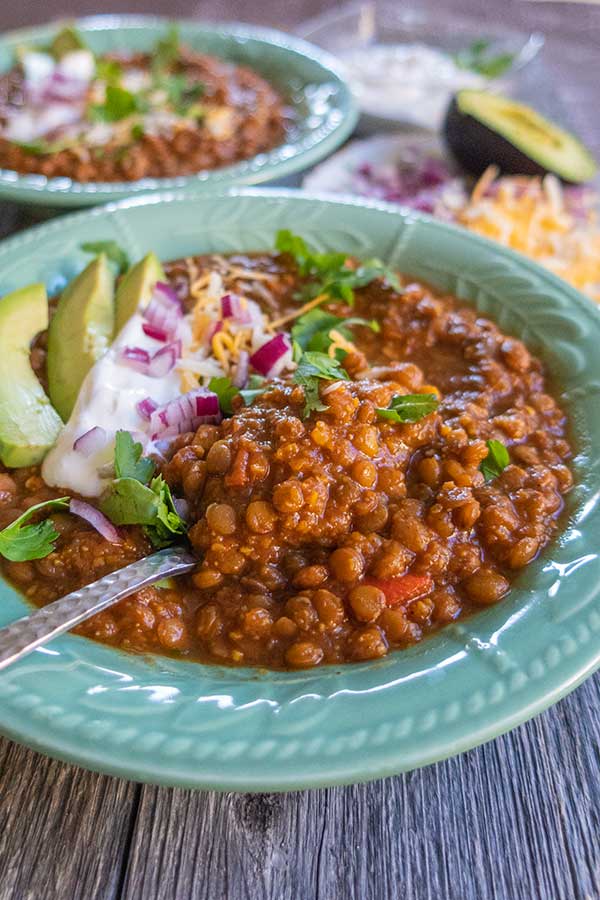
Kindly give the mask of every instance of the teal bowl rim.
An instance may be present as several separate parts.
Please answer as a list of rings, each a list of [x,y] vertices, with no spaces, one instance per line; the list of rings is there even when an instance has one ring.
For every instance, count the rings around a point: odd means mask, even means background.
[[[66,23],[73,23],[83,30],[96,31],[143,27],[156,28],[175,22],[184,30],[232,38],[241,42],[257,41],[290,53],[290,58],[303,57],[321,70],[321,74],[334,84],[338,93],[335,108],[340,110],[340,120],[335,124],[328,123],[300,138],[278,146],[269,151],[231,165],[187,175],[164,178],[147,178],[130,182],[79,182],[66,177],[47,178],[38,174],[22,174],[12,170],[0,168],[0,196],[16,201],[55,206],[77,207],[115,202],[130,196],[181,189],[212,192],[240,185],[256,185],[275,179],[283,179],[312,166],[336,150],[354,132],[359,116],[358,107],[333,54],[296,36],[271,28],[242,23],[212,22],[148,14],[129,14],[109,13],[61,20],[6,32],[0,35],[0,48],[17,43],[40,41]]]
[[[541,337],[550,326],[554,335],[545,357],[552,369],[565,357],[569,374],[560,396],[570,398],[580,449],[574,464],[577,471],[575,495],[563,533],[550,550],[531,565],[504,603],[443,629],[436,636],[378,662],[324,668],[308,672],[270,673],[135,656],[74,636],[65,636],[0,675],[0,732],[52,756],[110,774],[163,785],[243,791],[284,791],[370,780],[431,764],[498,736],[557,702],[600,666],[600,558],[593,550],[600,517],[600,461],[590,455],[600,439],[600,413],[595,402],[600,390],[600,309],[551,273],[522,256],[462,229],[383,203],[278,189],[244,189],[210,195],[180,192],[134,199],[63,217],[0,242],[0,258],[27,255],[28,247],[79,239],[85,225],[95,240],[107,221],[123,235],[155,206],[161,209],[162,228],[171,208],[173,220],[208,200],[212,214],[222,204],[226,229],[233,228],[236,214],[274,225],[287,208],[308,212],[299,229],[307,226],[310,209],[313,229],[320,232],[319,216],[337,216],[347,235],[350,221],[359,219],[368,238],[379,227],[391,234],[389,259],[423,260],[419,232],[435,252],[421,264],[441,279],[444,259],[461,247],[466,256],[456,276],[459,294],[467,294],[472,279],[488,286],[474,301],[484,310],[488,290],[499,319],[531,303],[515,330],[534,325]],[[24,602],[4,582],[2,594],[11,608],[24,611]],[[157,724],[161,718],[176,725],[177,734],[164,735]],[[463,685],[458,700],[445,695],[458,677]],[[189,673],[198,674],[199,695],[189,688]],[[410,710],[416,692],[427,699],[422,708]],[[497,304],[494,293],[501,281],[506,305]],[[177,694],[184,683],[190,694],[179,701]],[[212,693],[203,694],[205,677]],[[251,739],[243,738],[251,723]],[[579,414],[589,410],[590,422]],[[223,731],[218,719],[229,722]]]

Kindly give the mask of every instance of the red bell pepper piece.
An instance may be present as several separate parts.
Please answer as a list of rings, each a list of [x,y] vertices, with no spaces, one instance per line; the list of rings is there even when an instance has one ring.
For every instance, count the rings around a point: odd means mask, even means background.
[[[385,595],[387,605],[391,607],[406,603],[431,592],[434,586],[433,580],[430,576],[413,574],[409,573],[392,579],[382,579],[372,578],[366,579],[365,583],[379,588]]]

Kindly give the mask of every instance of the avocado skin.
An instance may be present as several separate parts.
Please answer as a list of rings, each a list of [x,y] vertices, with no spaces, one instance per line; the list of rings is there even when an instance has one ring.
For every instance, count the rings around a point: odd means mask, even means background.
[[[556,174],[564,184],[581,184],[585,179],[578,177],[576,173],[570,178],[552,171],[521,150],[508,140],[472,115],[461,111],[455,95],[448,108],[443,127],[443,134],[448,148],[459,165],[470,174],[479,176],[491,165],[497,166],[502,173],[510,175],[543,176],[550,173]]]
[[[462,113],[459,107],[455,96],[448,107],[443,128],[443,132],[447,145],[458,164],[472,175],[479,176],[491,165],[496,165],[503,173],[536,176],[543,176],[549,171],[516,147],[509,141],[469,114]]]
[[[39,464],[55,442],[62,427],[60,418],[52,406],[30,364],[30,346],[36,335],[48,327],[48,307],[45,287],[41,284],[33,284],[5,296],[0,302],[0,459],[5,466],[15,468]]]

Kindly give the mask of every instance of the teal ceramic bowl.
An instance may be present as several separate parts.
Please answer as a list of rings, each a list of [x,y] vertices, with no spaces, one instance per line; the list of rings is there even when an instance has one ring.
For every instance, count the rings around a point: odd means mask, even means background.
[[[270,248],[277,228],[294,228],[321,249],[380,256],[398,268],[464,298],[544,357],[562,403],[569,410],[577,453],[574,463],[576,485],[569,496],[568,517],[559,538],[518,578],[510,595],[500,604],[450,626],[416,646],[375,662],[288,673],[226,668],[123,653],[76,636],[64,636],[0,674],[0,731],[50,755],[109,773],[160,784],[235,790],[286,790],[367,780],[426,765],[494,738],[555,702],[596,669],[600,661],[600,561],[598,554],[600,475],[600,311],[589,301],[534,263],[465,231],[389,206],[315,197],[292,192],[246,190],[233,195],[194,196],[184,192],[159,195],[72,215],[20,234],[0,244],[0,294],[33,280],[43,280],[54,292],[84,264],[80,241],[119,239],[134,260],[152,248],[164,259],[200,252]],[[0,625],[22,616],[28,607],[10,586],[0,585]]]
[[[0,196],[17,202],[53,207],[82,207],[120,200],[131,195],[180,188],[214,190],[237,185],[252,185],[285,178],[314,164],[334,151],[354,130],[359,115],[350,92],[337,70],[337,62],[330,54],[298,38],[273,30],[244,25],[206,24],[191,20],[175,20],[179,26],[183,41],[193,48],[250,67],[263,76],[281,92],[294,114],[294,123],[285,143],[267,152],[227,167],[200,172],[195,175],[161,179],[144,179],[134,182],[81,183],[65,178],[49,179],[40,175],[21,175],[13,171],[0,169]],[[146,51],[152,48],[174,20],[153,16],[131,15],[101,15],[75,20],[76,27],[94,52]],[[13,66],[15,49],[22,44],[44,45],[65,23],[55,22],[47,25],[0,35],[0,73]]]

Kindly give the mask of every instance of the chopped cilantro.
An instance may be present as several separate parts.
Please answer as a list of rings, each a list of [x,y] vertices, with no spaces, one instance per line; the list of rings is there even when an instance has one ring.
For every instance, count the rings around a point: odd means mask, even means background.
[[[377,259],[369,259],[356,268],[348,264],[348,259],[345,253],[317,253],[309,248],[304,239],[288,230],[280,230],[276,237],[276,249],[282,253],[288,253],[294,258],[300,274],[309,280],[301,294],[303,299],[313,298],[321,294],[325,297],[342,300],[348,304],[352,304],[354,300],[354,290],[367,285],[377,278],[382,278],[397,291],[402,290],[397,275]]]
[[[381,328],[375,320],[371,321],[358,317],[339,317],[319,309],[315,308],[297,319],[291,330],[292,339],[295,346],[299,347],[301,351],[316,351],[326,353],[333,340],[330,334],[332,330],[338,330],[346,339],[351,337],[350,327],[356,325],[367,326],[377,333]]]
[[[204,92],[204,85],[200,83],[190,84],[184,74],[163,74],[155,77],[154,88],[164,91],[170,104],[179,115],[186,115],[199,98]]]
[[[48,48],[48,52],[57,60],[59,60],[68,53],[81,49],[87,49],[87,45],[81,35],[75,27],[71,26],[66,26],[57,33],[51,42]]]
[[[136,113],[146,111],[147,104],[141,95],[133,93],[118,85],[109,83],[106,88],[105,99],[103,104],[93,104],[88,107],[88,116],[92,121],[112,123],[123,120]]]
[[[484,476],[486,481],[488,481],[500,475],[503,471],[510,463],[510,457],[507,449],[503,443],[497,440],[493,439],[487,441],[488,454],[480,463],[480,470]]]
[[[247,386],[245,389],[241,389],[239,392],[244,402],[245,406],[250,406],[258,396],[262,395],[266,391],[268,386],[265,377],[256,374],[252,374],[249,378]]]
[[[150,481],[155,470],[155,465],[153,461],[142,456],[143,450],[142,444],[134,441],[131,434],[123,429],[116,432],[114,464],[117,478],[133,478],[145,485]]]
[[[96,76],[98,79],[114,85],[118,83],[123,73],[121,65],[115,60],[101,57],[96,59]]]
[[[340,362],[323,353],[314,351],[309,351],[302,354],[297,367],[293,375],[293,380],[303,388],[305,396],[304,416],[308,416],[313,411],[322,411],[328,408],[322,402],[319,395],[319,380],[349,380],[348,373],[340,366]]]
[[[59,536],[51,519],[46,519],[36,524],[27,524],[30,518],[42,510],[50,512],[69,508],[69,497],[62,498],[43,502],[31,507],[0,532],[0,554],[11,561],[23,561],[44,558],[54,550],[56,541]]]
[[[235,396],[239,395],[240,391],[233,383],[227,375],[220,377],[215,377],[211,378],[208,385],[208,389],[216,394],[219,400],[219,404],[222,411],[225,415],[231,415],[233,411],[232,406],[232,401]]]
[[[103,253],[117,266],[119,273],[126,271],[130,264],[128,256],[124,249],[115,240],[105,240],[107,241],[87,242],[80,245],[81,249],[86,252],[96,255]]]
[[[165,35],[157,41],[154,50],[152,63],[154,71],[160,71],[166,69],[175,62],[179,55],[180,51],[180,41],[179,28],[177,24],[171,23]]]
[[[155,547],[167,546],[186,533],[187,526],[184,520],[178,514],[168,485],[161,476],[152,477],[155,467],[152,461],[143,457],[141,445],[135,442],[128,432],[120,431],[117,435],[115,450],[115,471],[117,476],[100,502],[100,509],[115,525],[141,525]]]
[[[486,39],[479,39],[474,41],[465,49],[454,55],[454,61],[460,68],[474,71],[487,78],[493,79],[505,73],[513,64],[515,57],[513,53],[503,52],[494,54],[491,48],[491,42]]]
[[[439,405],[439,400],[435,394],[409,394],[405,395],[394,395],[388,407],[389,408],[377,408],[377,412],[380,417],[394,422],[411,423],[417,422],[437,409]]]
[[[131,138],[135,141],[140,140],[144,136],[145,132],[143,125],[140,123],[134,123],[131,129]]]

